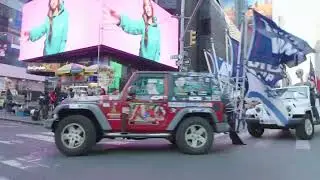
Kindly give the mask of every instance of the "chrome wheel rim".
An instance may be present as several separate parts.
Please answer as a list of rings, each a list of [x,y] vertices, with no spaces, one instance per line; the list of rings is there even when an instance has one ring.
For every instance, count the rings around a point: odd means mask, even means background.
[[[188,127],[185,133],[185,140],[188,145],[189,146],[193,148],[200,148],[206,144],[208,140],[208,135],[207,131],[203,126],[199,125],[193,125],[189,127]]]
[[[311,136],[313,132],[313,128],[312,123],[310,119],[306,119],[305,122],[305,130],[306,134],[310,136],[310,134]]]
[[[80,125],[76,123],[71,123],[64,127],[61,133],[61,140],[64,146],[70,149],[74,149],[79,147],[84,143],[86,135],[84,128]]]

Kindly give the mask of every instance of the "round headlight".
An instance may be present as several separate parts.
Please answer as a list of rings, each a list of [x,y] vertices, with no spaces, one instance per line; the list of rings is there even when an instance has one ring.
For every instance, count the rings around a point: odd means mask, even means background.
[[[257,113],[261,112],[261,108],[260,107],[257,107],[255,108],[256,112],[259,112]]]
[[[286,108],[288,112],[291,112],[292,111],[292,107],[291,106],[287,106]]]

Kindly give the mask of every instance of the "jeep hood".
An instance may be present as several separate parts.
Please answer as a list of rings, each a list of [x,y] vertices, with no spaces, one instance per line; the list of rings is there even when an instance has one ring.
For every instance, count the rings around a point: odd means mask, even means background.
[[[68,98],[62,101],[62,104],[79,103],[100,103],[98,102],[102,99],[101,98],[100,96],[88,96],[86,97],[72,98]]]
[[[63,101],[62,104],[79,103],[99,103],[101,101],[108,101],[119,100],[120,98],[120,96],[118,95],[106,95],[102,96],[90,96],[74,98],[68,98]]]

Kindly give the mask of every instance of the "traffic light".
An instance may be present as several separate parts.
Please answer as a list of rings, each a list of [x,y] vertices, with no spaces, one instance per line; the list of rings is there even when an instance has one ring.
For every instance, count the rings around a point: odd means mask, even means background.
[[[196,44],[196,34],[197,32],[193,30],[191,30],[190,33],[190,40],[188,41],[190,41],[189,45],[191,46]]]

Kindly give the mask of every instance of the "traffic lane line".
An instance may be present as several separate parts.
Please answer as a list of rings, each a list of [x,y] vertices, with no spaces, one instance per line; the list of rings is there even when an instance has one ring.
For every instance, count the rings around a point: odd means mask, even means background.
[[[296,140],[296,149],[299,150],[310,150],[311,149],[310,142],[307,140]]]

